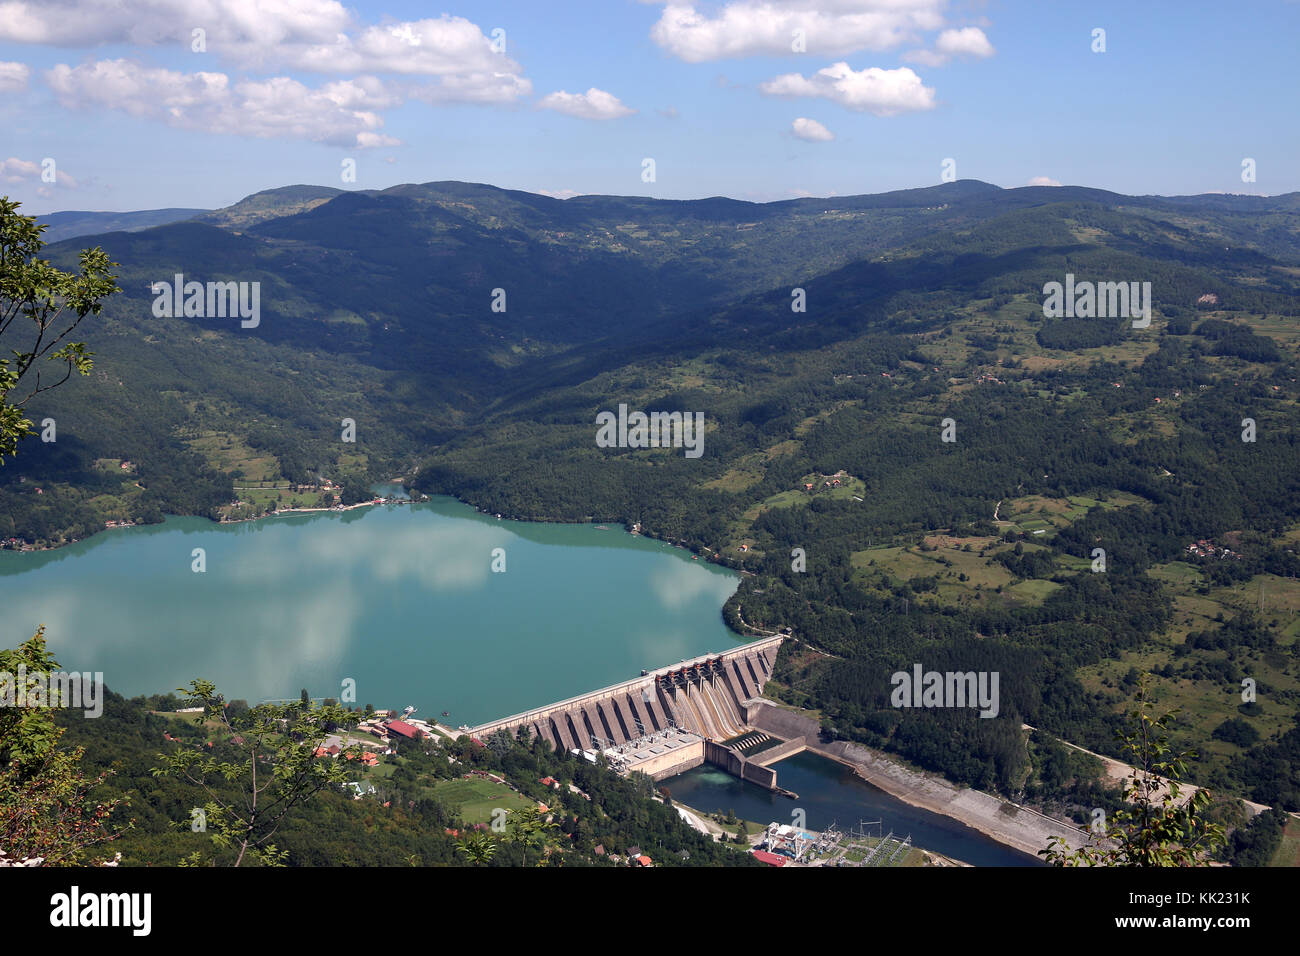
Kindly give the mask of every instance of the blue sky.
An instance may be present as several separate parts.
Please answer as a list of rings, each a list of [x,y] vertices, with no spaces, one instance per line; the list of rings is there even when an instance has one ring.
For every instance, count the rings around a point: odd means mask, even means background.
[[[363,189],[447,179],[475,181],[561,196],[592,192],[692,199],[720,194],[754,201],[874,192],[940,183],[944,159],[954,159],[956,175],[1011,187],[1038,181],[1096,186],[1130,194],[1300,191],[1299,67],[1300,3],[1283,0],[1087,3],[914,0],[729,0],[423,3],[310,0],[0,0],[0,192],[22,201],[26,212],[226,205],[262,188],[304,182]],[[1256,163],[1256,182],[1241,180],[1246,157]],[[645,158],[655,160],[655,182],[642,181]],[[355,160],[355,183],[341,178],[344,160]],[[1097,28],[1105,30],[1105,52],[1093,52]]]

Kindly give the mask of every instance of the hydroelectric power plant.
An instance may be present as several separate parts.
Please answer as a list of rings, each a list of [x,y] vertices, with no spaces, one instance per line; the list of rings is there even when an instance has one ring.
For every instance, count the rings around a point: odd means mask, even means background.
[[[480,740],[503,728],[517,737],[521,732],[542,737],[558,749],[584,752],[591,760],[600,752],[620,772],[640,771],[659,781],[708,762],[744,779],[776,791],[776,771],[767,766],[805,748],[802,736],[787,741],[755,728],[751,719],[764,704],[761,691],[771,675],[783,636],[773,636],[719,654],[708,654],[642,673],[638,678],[464,730]]]

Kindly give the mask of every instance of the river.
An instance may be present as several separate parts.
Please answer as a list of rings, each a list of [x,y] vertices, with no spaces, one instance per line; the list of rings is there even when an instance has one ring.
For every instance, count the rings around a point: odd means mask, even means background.
[[[765,825],[770,822],[799,823],[817,832],[834,824],[846,833],[861,822],[881,822],[866,829],[871,835],[892,833],[900,839],[911,834],[913,845],[977,866],[1039,866],[1042,861],[1003,845],[955,819],[904,803],[861,779],[846,766],[806,750],[773,764],[780,787],[799,794],[798,800],[776,794],[754,784],[737,779],[708,764],[659,783],[670,790],[674,800],[706,813],[734,811],[738,817]],[[803,822],[794,816],[797,809],[803,811]]]

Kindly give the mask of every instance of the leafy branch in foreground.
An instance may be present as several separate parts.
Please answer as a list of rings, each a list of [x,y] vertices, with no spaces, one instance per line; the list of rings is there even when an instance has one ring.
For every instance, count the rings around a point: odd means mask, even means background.
[[[509,813],[507,834],[502,838],[483,831],[475,831],[467,834],[456,843],[457,849],[471,865],[484,866],[490,863],[500,845],[506,843],[519,848],[523,865],[528,866],[528,847],[540,838],[542,854],[536,865],[545,866],[556,848],[547,840],[548,831],[559,829],[558,825],[548,813],[538,806],[529,806]]]
[[[18,440],[33,433],[32,422],[24,417],[22,407],[35,395],[65,383],[74,371],[86,376],[92,368],[91,354],[82,342],[64,341],[88,314],[99,315],[103,299],[119,291],[106,253],[98,247],[80,252],[80,272],[76,274],[61,271],[39,257],[45,226],[17,212],[20,203],[0,196],[0,338],[13,358],[0,358],[0,460],[15,453]],[[35,367],[34,381],[24,396],[10,398],[22,379],[42,359],[55,363],[63,377],[42,383],[41,367]],[[31,324],[14,325],[20,318],[29,320]],[[11,347],[14,338],[19,337],[18,348]]]
[[[1213,801],[1208,789],[1196,789],[1184,800],[1179,782],[1186,772],[1186,760],[1197,755],[1191,752],[1174,753],[1168,739],[1168,726],[1179,711],[1170,711],[1156,718],[1151,712],[1150,675],[1141,676],[1136,704],[1129,716],[1129,730],[1118,734],[1133,768],[1123,789],[1124,807],[1115,812],[1104,836],[1094,831],[1087,845],[1071,850],[1062,837],[1052,837],[1048,848],[1038,852],[1051,864],[1059,866],[1191,866],[1204,864],[1226,840],[1224,825],[1210,821],[1207,812]]]
[[[353,728],[360,718],[342,706],[332,705],[304,709],[299,702],[260,705],[233,716],[211,681],[193,680],[188,688],[178,688],[190,707],[203,707],[197,723],[216,731],[217,742],[185,744],[168,754],[158,755],[163,764],[152,771],[155,776],[172,776],[197,786],[205,793],[204,826],[218,849],[235,851],[234,866],[240,866],[248,855],[264,865],[283,865],[285,854],[270,841],[289,812],[322,790],[341,787],[347,779],[346,761],[360,756],[361,747],[344,748],[335,759],[315,755],[325,738],[337,728]],[[221,759],[233,748],[242,755],[238,761]]]
[[[124,829],[110,825],[109,817],[125,799],[99,800],[94,793],[112,773],[86,774],[81,765],[85,748],[63,749],[58,746],[64,730],[55,725],[52,708],[63,704],[61,697],[34,705],[29,691],[60,666],[47,649],[43,627],[15,650],[0,650],[0,850],[6,855],[6,864],[82,865],[87,848],[117,839]],[[63,691],[50,689],[59,696]]]

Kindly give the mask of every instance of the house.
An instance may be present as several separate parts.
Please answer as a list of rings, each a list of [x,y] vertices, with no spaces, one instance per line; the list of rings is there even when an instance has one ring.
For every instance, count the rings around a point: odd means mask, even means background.
[[[417,740],[424,736],[423,732],[419,730],[415,727],[403,721],[397,720],[391,720],[386,725],[386,729],[390,735],[396,735],[406,739]]]
[[[635,858],[636,863],[643,867],[650,867],[652,862],[650,857],[646,855],[640,855]]]
[[[785,866],[787,862],[787,858],[762,850],[755,850],[752,855],[759,861],[775,867],[781,867]]]

